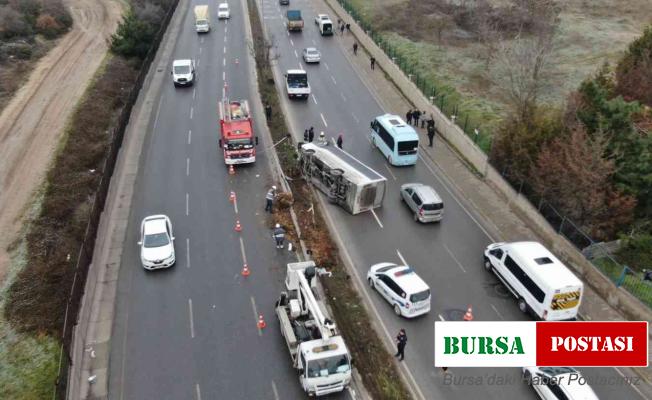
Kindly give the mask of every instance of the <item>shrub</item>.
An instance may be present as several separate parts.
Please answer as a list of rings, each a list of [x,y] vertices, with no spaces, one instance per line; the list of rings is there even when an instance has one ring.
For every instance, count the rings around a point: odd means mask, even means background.
[[[0,7],[0,38],[5,39],[10,39],[8,38],[27,36],[32,34],[32,28],[22,17],[21,13],[10,7],[5,5]]]
[[[50,14],[61,27],[59,34],[67,30],[72,26],[73,22],[72,17],[61,1],[57,0],[45,0],[42,7],[41,12],[43,14]]]
[[[0,53],[2,53],[4,57],[14,57],[18,59],[25,60],[30,59],[33,53],[33,47],[27,43],[23,42],[13,42],[2,45]]]
[[[637,270],[646,269],[652,269],[652,234],[646,233],[639,234],[629,237],[623,240],[623,245],[617,254],[619,261]]]
[[[55,37],[62,32],[63,28],[55,19],[55,18],[47,14],[42,14],[37,18],[35,27],[36,27],[38,33],[43,34],[46,38],[51,39]]]
[[[116,33],[111,36],[111,51],[128,58],[133,57],[144,59],[152,44],[155,36],[155,30],[154,26],[146,22],[139,20],[134,12],[130,11],[124,18],[120,24]]]

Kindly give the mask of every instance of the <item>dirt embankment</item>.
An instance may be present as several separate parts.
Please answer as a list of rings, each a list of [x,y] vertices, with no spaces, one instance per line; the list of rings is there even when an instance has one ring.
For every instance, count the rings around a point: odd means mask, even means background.
[[[28,80],[0,115],[0,281],[4,276],[9,260],[7,249],[21,227],[23,214],[35,191],[40,185],[55,152],[60,138],[65,129],[65,124],[107,51],[107,40],[115,30],[122,15],[123,4],[117,0],[66,0],[66,5],[70,8],[74,21],[73,27],[57,46],[39,61]]]

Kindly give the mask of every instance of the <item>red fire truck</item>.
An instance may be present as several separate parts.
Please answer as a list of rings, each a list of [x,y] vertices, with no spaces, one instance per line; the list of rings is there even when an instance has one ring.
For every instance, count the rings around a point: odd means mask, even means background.
[[[226,165],[251,163],[255,162],[255,147],[258,143],[258,138],[254,136],[251,116],[247,100],[235,101],[231,101],[225,99],[219,103],[221,135],[219,145],[223,152]]]

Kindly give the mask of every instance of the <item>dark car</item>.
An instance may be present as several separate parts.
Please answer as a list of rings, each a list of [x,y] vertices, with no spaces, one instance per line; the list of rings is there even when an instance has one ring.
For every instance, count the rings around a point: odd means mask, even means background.
[[[288,5],[290,4],[290,0],[279,0],[279,4],[282,5]]]

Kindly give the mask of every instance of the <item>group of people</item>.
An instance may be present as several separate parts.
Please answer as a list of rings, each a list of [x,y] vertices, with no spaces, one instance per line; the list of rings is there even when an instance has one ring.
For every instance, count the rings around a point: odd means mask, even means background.
[[[303,139],[305,143],[312,143],[314,139],[314,127],[311,126],[310,128],[304,130]],[[323,145],[327,145],[326,137],[323,131],[321,131],[319,137],[319,144]],[[336,141],[336,144],[341,150],[343,145],[343,134],[340,133]]]
[[[340,19],[338,19],[338,30],[340,31],[341,35],[343,35],[346,28],[347,33],[348,32],[350,32],[350,23],[345,23]]]
[[[429,147],[433,147],[433,141],[436,133],[435,122],[433,115],[431,114],[429,119],[425,119],[426,111],[412,110],[410,109],[406,114],[406,123],[419,127],[419,122],[421,119],[421,128],[426,128],[429,141]]]
[[[284,246],[285,231],[281,225],[277,223],[273,229],[272,234],[275,241],[277,249],[282,249]],[[276,186],[272,186],[267,192],[265,197],[266,201],[265,211],[273,214],[273,205],[278,195]]]

